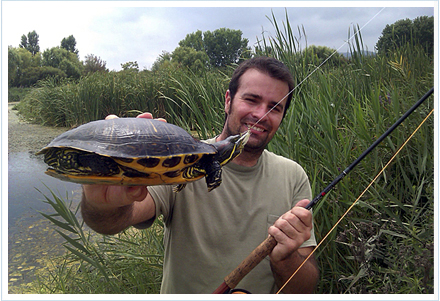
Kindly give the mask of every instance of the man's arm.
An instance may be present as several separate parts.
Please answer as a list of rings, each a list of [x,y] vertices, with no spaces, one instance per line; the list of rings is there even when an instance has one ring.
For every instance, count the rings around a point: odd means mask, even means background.
[[[97,232],[103,234],[115,234],[120,232],[128,227],[150,219],[155,217],[155,204],[146,187],[130,187],[116,186],[94,185],[83,185],[83,196],[81,204],[81,212],[84,220],[88,226]]]
[[[277,263],[271,262],[271,266],[277,287],[281,288],[285,283],[286,285],[282,291],[283,293],[298,294],[302,294],[313,293],[319,279],[319,268],[313,254],[298,271],[294,277],[286,284],[288,280],[312,251],[314,247],[307,247],[299,249],[286,259]]]

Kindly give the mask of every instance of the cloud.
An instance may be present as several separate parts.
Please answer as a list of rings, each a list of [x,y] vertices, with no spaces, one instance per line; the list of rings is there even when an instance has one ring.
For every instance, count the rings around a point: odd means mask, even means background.
[[[165,2],[148,6],[149,2],[91,2],[84,1],[76,2],[38,2],[4,1],[3,6],[3,43],[18,47],[21,35],[36,30],[40,37],[40,46],[42,50],[60,45],[61,39],[74,34],[81,59],[88,54],[94,54],[107,62],[107,68],[119,70],[121,64],[130,61],[137,61],[141,68],[149,68],[163,51],[172,52],[186,35],[198,30],[207,31],[224,27],[243,31],[243,37],[249,39],[249,45],[253,46],[257,39],[262,37],[263,30],[266,37],[276,34],[271,21],[273,15],[281,28],[286,20],[286,11],[295,36],[299,37],[298,26],[305,29],[308,45],[322,45],[338,49],[348,38],[348,33],[355,24],[361,26],[371,21],[362,31],[363,42],[369,50],[373,50],[382,30],[386,25],[405,18],[413,19],[418,16],[434,14],[433,7],[389,7],[373,18],[381,8],[372,6],[367,2],[359,2],[365,7],[331,7],[333,3],[329,2],[326,7],[286,7],[282,6],[302,5],[295,2],[265,2],[266,7],[245,7],[255,4],[248,2],[226,2],[216,3],[217,7],[189,7],[188,2]],[[199,3],[206,6],[209,2]],[[268,5],[279,5],[275,8]]]

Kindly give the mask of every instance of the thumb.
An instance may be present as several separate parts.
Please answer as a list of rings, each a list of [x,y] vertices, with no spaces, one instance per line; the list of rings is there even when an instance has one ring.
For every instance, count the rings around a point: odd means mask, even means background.
[[[133,187],[128,187],[127,190],[127,197],[131,199],[132,201],[139,202],[144,200],[148,194],[148,190],[147,187],[143,186],[137,186]]]
[[[295,207],[305,207],[311,202],[307,199],[304,199],[295,204]]]

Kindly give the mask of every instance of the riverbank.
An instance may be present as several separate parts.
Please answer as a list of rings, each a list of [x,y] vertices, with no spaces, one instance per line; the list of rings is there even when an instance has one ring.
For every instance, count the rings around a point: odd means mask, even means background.
[[[28,123],[20,117],[17,110],[13,110],[16,103],[8,103],[8,153],[21,152],[27,152],[34,153],[46,145],[58,135],[69,129],[67,128],[57,128]]]
[[[55,230],[56,227],[39,213],[54,214],[53,209],[43,202],[44,196],[38,190],[50,197],[50,189],[55,193],[63,197],[69,196],[69,201],[73,200],[74,206],[78,204],[81,192],[78,184],[66,183],[50,177],[44,174],[46,167],[41,157],[35,156],[36,152],[46,145],[57,136],[67,130],[67,128],[56,128],[32,124],[22,119],[16,110],[12,109],[16,103],[8,103],[8,110],[8,290],[9,294],[38,293],[34,284],[37,277],[44,282],[47,277],[48,273],[53,273],[58,268],[56,258],[64,254],[63,239]]]

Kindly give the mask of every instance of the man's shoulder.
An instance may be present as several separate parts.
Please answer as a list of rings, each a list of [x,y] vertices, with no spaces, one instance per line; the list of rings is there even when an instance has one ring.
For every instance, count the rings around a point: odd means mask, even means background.
[[[274,153],[266,149],[263,153],[263,158],[272,164],[279,164],[298,165],[299,167],[299,164],[293,160],[280,155]]]
[[[277,170],[279,172],[284,171],[287,173],[292,173],[298,175],[298,173],[302,174],[306,174],[303,168],[300,164],[293,160],[266,150],[263,152],[263,156],[264,164],[269,168]]]

